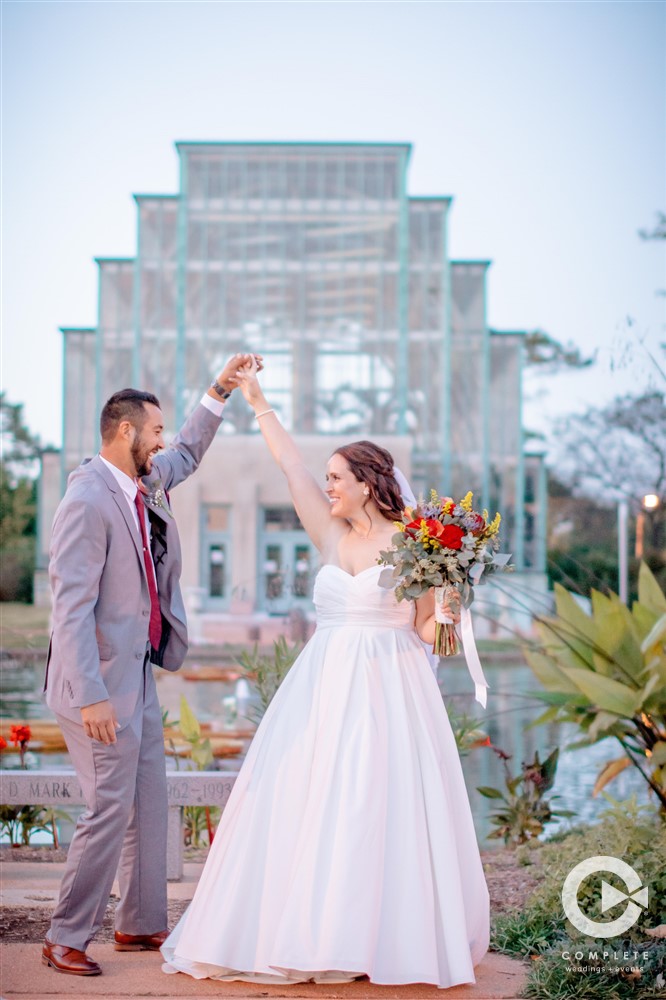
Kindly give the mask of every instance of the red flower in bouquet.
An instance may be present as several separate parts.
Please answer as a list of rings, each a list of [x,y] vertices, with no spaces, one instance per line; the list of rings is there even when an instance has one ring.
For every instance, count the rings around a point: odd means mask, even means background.
[[[462,540],[465,533],[463,529],[454,524],[441,525],[438,521],[432,522],[437,525],[439,529],[436,537],[443,547],[454,550],[458,550],[462,548]]]
[[[5,741],[4,737],[0,735],[0,751],[6,749],[8,745],[6,739]]]

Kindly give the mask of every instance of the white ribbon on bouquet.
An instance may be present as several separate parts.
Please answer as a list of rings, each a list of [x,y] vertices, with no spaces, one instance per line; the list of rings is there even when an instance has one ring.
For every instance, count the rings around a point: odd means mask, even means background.
[[[487,690],[489,686],[485,678],[474,639],[471,611],[461,603],[460,637],[468,670],[475,685],[475,698],[485,710],[487,703]],[[438,622],[451,624],[452,620],[445,615],[442,608],[446,587],[435,588],[435,617]],[[484,564],[478,563],[470,569],[469,578],[472,585],[478,584],[484,572]],[[498,567],[505,567],[509,562],[511,556],[507,553],[496,553],[492,562]]]
[[[483,672],[475,642],[472,624],[472,618],[470,609],[460,604],[460,637],[468,670],[475,685],[475,698],[485,710],[487,703],[487,690],[489,686]],[[445,614],[443,607],[446,591],[451,588],[459,596],[455,588],[439,587],[435,589],[435,620],[443,624],[453,624],[452,618]]]

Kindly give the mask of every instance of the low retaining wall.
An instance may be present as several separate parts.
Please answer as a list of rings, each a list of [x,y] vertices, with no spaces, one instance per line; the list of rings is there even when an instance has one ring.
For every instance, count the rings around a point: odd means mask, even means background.
[[[167,878],[171,881],[181,880],[183,872],[183,836],[182,807],[191,805],[224,807],[229,798],[236,777],[236,773],[216,771],[168,771],[167,776],[168,804]],[[74,771],[38,770],[32,771],[0,770],[0,804],[9,806],[40,805],[63,809],[72,806],[86,805],[81,788]]]

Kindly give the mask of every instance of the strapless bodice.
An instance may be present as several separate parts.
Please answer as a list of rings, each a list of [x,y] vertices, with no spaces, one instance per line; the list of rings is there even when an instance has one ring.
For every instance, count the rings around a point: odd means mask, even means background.
[[[353,626],[413,630],[414,602],[397,602],[393,589],[379,586],[378,577],[384,567],[377,565],[369,567],[354,576],[334,564],[325,564],[318,572],[315,582],[313,596],[318,628]]]

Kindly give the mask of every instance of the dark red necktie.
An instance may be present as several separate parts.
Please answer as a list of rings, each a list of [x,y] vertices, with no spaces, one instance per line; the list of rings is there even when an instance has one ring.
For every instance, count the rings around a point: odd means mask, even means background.
[[[149,636],[151,644],[154,649],[159,650],[162,630],[162,625],[160,608],[153,561],[148,541],[145,522],[145,504],[141,492],[137,489],[134,502],[137,509],[143,548],[144,563],[147,577],[151,604],[149,628]]]

